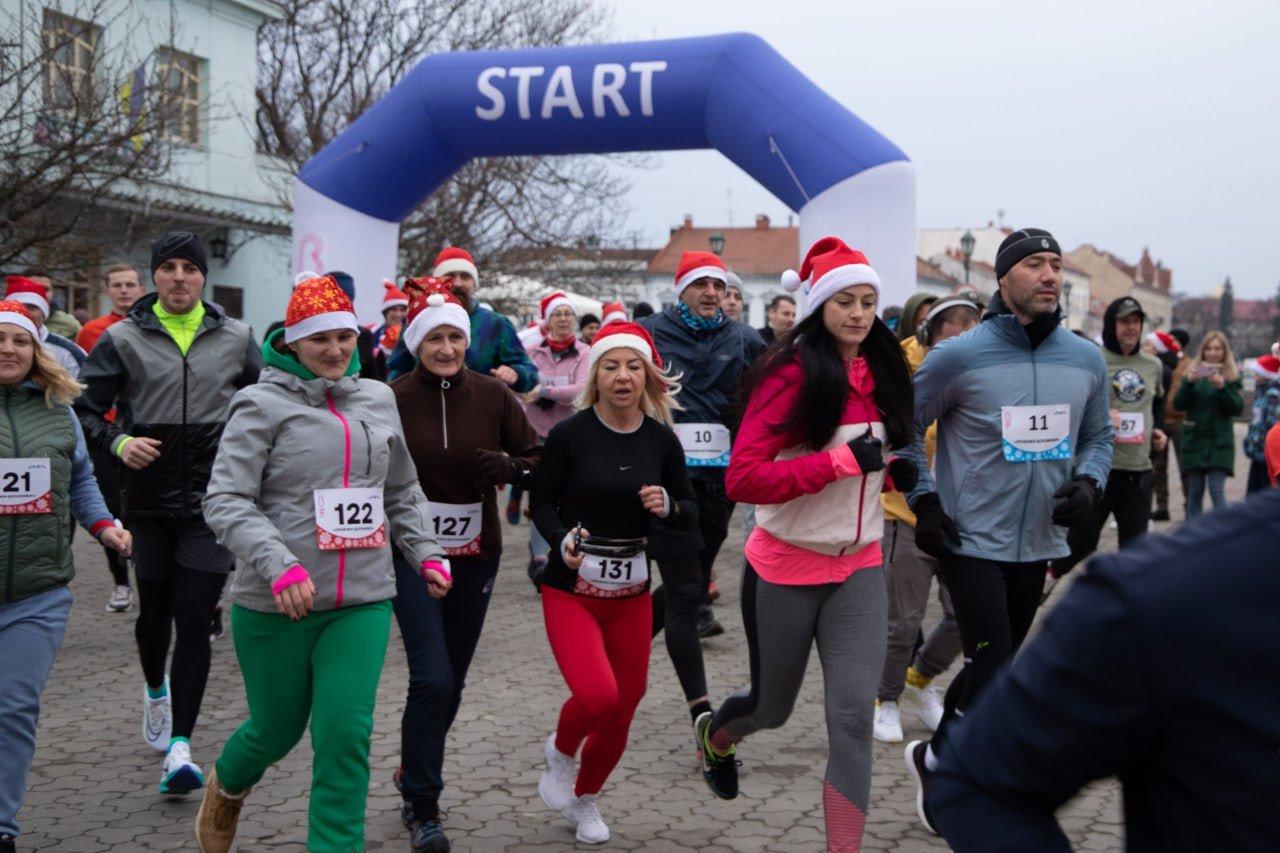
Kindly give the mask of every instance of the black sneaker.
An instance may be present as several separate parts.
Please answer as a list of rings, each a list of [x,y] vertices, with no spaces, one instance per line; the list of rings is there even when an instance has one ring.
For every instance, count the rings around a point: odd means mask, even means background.
[[[424,851],[432,851],[432,853],[447,853],[451,848],[450,842],[442,827],[441,816],[438,814],[430,820],[415,821],[410,829],[411,835],[411,850],[417,853]]]
[[[739,790],[738,781],[738,769],[739,763],[736,759],[736,749],[731,746],[728,754],[723,756],[718,755],[713,751],[709,742],[709,731],[712,718],[712,712],[703,712],[695,722],[703,776],[708,786],[717,797],[728,800],[736,798]]]
[[[700,638],[704,639],[721,635],[725,633],[725,630],[721,623],[717,620],[712,611],[710,606],[704,604],[699,609],[698,630],[698,634]]]
[[[1156,509],[1151,515],[1150,520],[1154,522],[1166,522],[1171,520],[1167,509]]]
[[[0,853],[15,853],[16,849],[15,844],[15,837],[8,834],[0,834]]]
[[[920,740],[910,742],[904,749],[904,759],[909,773],[914,780],[917,786],[916,806],[919,819],[926,829],[935,835],[939,834],[933,822],[927,803],[927,793],[928,787],[927,776],[928,772],[925,761],[925,757],[928,746],[928,742]]]

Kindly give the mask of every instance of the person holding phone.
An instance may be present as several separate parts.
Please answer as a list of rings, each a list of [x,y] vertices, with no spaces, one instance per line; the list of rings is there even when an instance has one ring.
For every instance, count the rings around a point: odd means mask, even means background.
[[[1233,419],[1243,411],[1242,383],[1226,334],[1215,329],[1205,336],[1173,401],[1174,407],[1186,413],[1187,421],[1183,429],[1183,441],[1180,462],[1187,482],[1187,514],[1189,518],[1202,514],[1204,494],[1207,486],[1214,510],[1226,505],[1225,480],[1234,472],[1235,446]]]

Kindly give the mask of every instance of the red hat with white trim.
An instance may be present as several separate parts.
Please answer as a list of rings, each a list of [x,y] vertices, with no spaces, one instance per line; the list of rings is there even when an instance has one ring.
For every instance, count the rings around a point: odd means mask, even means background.
[[[385,290],[384,298],[382,302],[381,310],[384,314],[389,309],[395,307],[407,307],[409,303],[408,296],[402,291],[397,286],[392,280],[384,279],[383,283]]]
[[[675,276],[675,288],[677,298],[687,286],[698,279],[706,277],[728,283],[727,271],[723,261],[716,254],[709,252],[695,252],[687,251],[682,254]]]
[[[15,300],[0,301],[0,324],[11,324],[16,325],[28,332],[35,341],[39,342],[40,337],[33,319],[23,304]]]
[[[1264,355],[1254,361],[1251,368],[1258,377],[1273,382],[1280,379],[1280,358],[1273,355]]]
[[[352,301],[330,275],[306,280],[296,286],[289,301],[285,318],[284,337],[285,343],[293,343],[311,335],[332,330],[347,329],[358,332],[358,324]]]
[[[606,353],[614,349],[623,348],[633,349],[643,357],[653,362],[655,366],[662,368],[662,361],[651,336],[648,331],[636,323],[620,321],[602,327],[593,340],[589,353],[589,370]]]
[[[629,320],[625,306],[620,301],[602,304],[602,308],[601,327],[616,322],[626,322]]]
[[[439,278],[453,272],[464,272],[470,274],[478,287],[479,283],[478,270],[472,257],[466,250],[456,247],[450,247],[441,251],[435,260],[432,276]]]
[[[563,292],[556,292],[542,298],[540,305],[540,315],[542,320],[547,320],[552,312],[562,306],[570,308],[576,318],[578,315],[577,309],[573,302]]]
[[[1147,335],[1147,339],[1152,345],[1156,352],[1160,354],[1173,353],[1181,352],[1181,347],[1176,338],[1166,332],[1158,331],[1153,331]]]
[[[858,285],[868,285],[874,288],[878,300],[880,293],[880,278],[862,252],[850,248],[837,237],[825,237],[818,241],[808,250],[798,274],[795,270],[786,270],[781,277],[781,285],[787,291],[794,292],[804,285],[804,303],[799,320],[807,318],[827,299],[839,291]]]
[[[10,276],[6,278],[7,290],[5,295],[6,299],[20,302],[26,305],[40,309],[46,319],[50,313],[48,300],[48,290],[46,286],[23,276]]]
[[[434,329],[442,325],[453,326],[462,332],[469,348],[471,341],[470,315],[452,292],[452,282],[435,278],[420,278],[414,280],[415,286],[421,288],[420,292],[411,300],[402,336],[409,351],[416,357],[421,344]]]

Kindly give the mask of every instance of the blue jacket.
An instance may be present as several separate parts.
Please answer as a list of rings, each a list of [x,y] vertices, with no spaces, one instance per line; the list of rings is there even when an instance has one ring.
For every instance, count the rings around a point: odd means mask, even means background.
[[[730,424],[742,375],[750,365],[767,348],[756,329],[726,318],[713,329],[694,330],[680,318],[677,305],[638,321],[650,333],[666,368],[672,373],[682,374],[679,381],[682,387],[677,400],[684,409],[673,412],[675,423],[703,423]],[[725,469],[695,467],[690,470],[691,479],[723,481]]]
[[[1117,553],[1095,558],[1046,619],[1041,630],[950,731],[936,772],[930,776],[929,804],[935,823],[955,852],[1070,851],[1054,812],[1091,780],[1116,775],[1123,785],[1126,850],[1198,853],[1276,850],[1275,812],[1280,800],[1280,642],[1280,571],[1276,571],[1276,543],[1280,541],[1280,489],[1255,494],[1247,502],[1191,520],[1173,537],[1153,536]]]
[[[989,316],[976,328],[933,347],[914,376],[915,437],[906,454],[916,462],[920,481],[908,497],[911,502],[927,492],[937,491],[944,511],[954,520],[962,535],[957,553],[976,558],[1023,563],[1067,556],[1066,528],[1052,524],[1053,493],[1076,474],[1088,475],[1105,487],[1112,460],[1112,435],[1105,363],[1097,347],[1059,326],[1034,349],[1020,321],[1009,312]],[[1061,404],[1070,405],[1070,458],[1011,463],[1005,458],[1002,436],[1002,407]],[[936,488],[925,456],[925,430],[937,420]]]

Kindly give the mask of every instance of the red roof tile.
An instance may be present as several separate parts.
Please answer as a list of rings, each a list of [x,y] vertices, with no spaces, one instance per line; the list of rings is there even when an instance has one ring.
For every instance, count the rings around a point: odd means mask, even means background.
[[[670,240],[649,262],[649,273],[674,275],[684,251],[710,251],[710,236],[717,231],[724,236],[725,243],[721,256],[728,268],[740,274],[753,275],[779,275],[787,269],[797,269],[800,262],[799,227],[768,227],[767,219],[753,227],[693,227],[691,218],[687,217],[684,225],[672,231]]]

